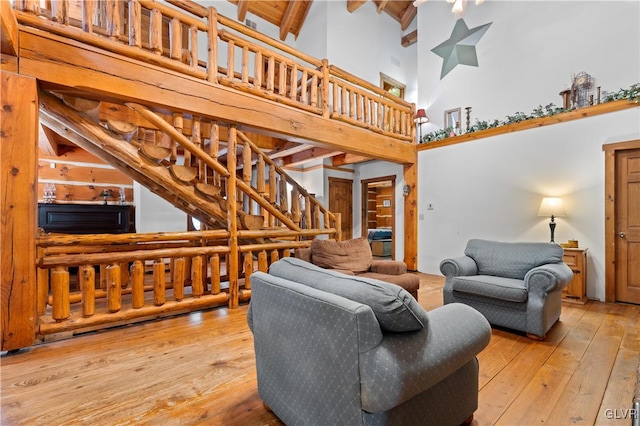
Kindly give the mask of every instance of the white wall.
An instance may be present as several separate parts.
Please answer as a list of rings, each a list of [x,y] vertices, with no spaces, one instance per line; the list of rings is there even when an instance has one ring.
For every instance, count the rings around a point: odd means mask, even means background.
[[[511,241],[522,240],[545,241],[549,239],[548,219],[536,216],[542,196],[562,196],[566,202],[567,217],[557,219],[556,242],[578,239],[581,246],[589,248],[587,296],[604,300],[604,162],[602,143],[640,136],[640,111],[633,109],[432,150],[420,151],[419,156],[419,234],[418,261],[420,271],[439,274],[438,264],[443,258],[462,254],[467,240],[475,237]],[[478,118],[491,121],[519,111],[530,112],[538,105],[562,104],[559,92],[569,85],[571,73],[589,72],[604,91],[616,91],[638,82],[640,74],[640,2],[506,2],[488,1],[480,6],[469,5],[464,19],[470,28],[490,22],[494,22],[476,47],[480,67],[459,65],[440,81],[441,59],[429,50],[448,38],[456,21],[447,4],[432,2],[419,9],[419,105],[427,105],[432,130],[442,125],[444,109],[473,106],[472,123]],[[427,204],[432,204],[434,210],[427,210]]]
[[[418,180],[420,184],[418,204],[419,227],[418,270],[439,275],[439,264],[444,258],[462,255],[469,238],[481,238],[505,241],[550,241],[549,218],[536,216],[544,196],[558,196],[563,198],[567,215],[556,219],[555,242],[565,242],[569,239],[577,239],[581,247],[588,248],[587,296],[604,300],[604,155],[601,146],[608,142],[640,137],[640,107],[628,110],[460,144],[419,152]],[[434,210],[426,209],[430,203]]]
[[[588,248],[587,296],[604,300],[604,143],[640,137],[640,108],[628,110],[431,150],[420,151],[418,155],[419,208],[418,269],[423,272],[439,274],[439,263],[443,258],[461,255],[469,238],[483,238],[507,241],[549,241],[548,218],[536,217],[543,196],[563,196],[568,216],[557,219],[556,243],[576,238],[582,247]],[[559,92],[569,86],[571,74],[586,70],[605,91],[616,91],[638,82],[640,74],[640,1],[541,2],[525,1],[518,2],[488,1],[478,7],[469,2],[464,19],[470,28],[490,22],[494,22],[476,47],[480,67],[459,65],[440,81],[441,58],[429,51],[450,37],[455,20],[448,3],[430,1],[419,8],[418,27],[419,106],[426,107],[432,122],[423,128],[425,133],[442,126],[444,109],[473,106],[472,121],[502,119],[519,111],[530,113],[537,105],[562,104]]]
[[[478,6],[469,1],[463,19],[470,29],[488,23],[492,24],[476,46],[479,67],[458,65],[440,81],[442,59],[430,50],[449,38],[457,18],[450,10],[451,5],[442,1],[430,0],[418,8],[418,74],[419,96],[418,107],[426,108],[431,121],[422,128],[424,133],[443,127],[444,110],[472,106],[471,121],[502,119],[518,111],[529,113],[538,106],[553,103],[557,106],[562,106],[560,92],[571,84],[571,75],[586,70],[605,91],[616,91],[638,82],[640,74],[640,1],[499,1],[489,0]]]

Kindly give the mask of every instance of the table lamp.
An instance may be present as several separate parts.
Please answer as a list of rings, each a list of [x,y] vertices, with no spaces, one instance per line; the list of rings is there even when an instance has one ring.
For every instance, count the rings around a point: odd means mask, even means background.
[[[556,225],[555,221],[555,217],[566,216],[566,213],[563,206],[562,198],[552,197],[547,197],[542,200],[538,214],[538,216],[550,216],[551,218],[549,225],[551,234],[550,238],[550,242],[554,244],[554,233]]]

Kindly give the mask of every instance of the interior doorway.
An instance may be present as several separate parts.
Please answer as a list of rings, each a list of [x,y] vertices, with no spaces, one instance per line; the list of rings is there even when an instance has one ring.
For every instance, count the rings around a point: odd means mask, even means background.
[[[640,236],[640,140],[606,145],[603,148],[605,152],[605,257],[606,268],[605,273],[606,279],[605,288],[607,301],[640,304]]]
[[[374,256],[395,259],[395,182],[396,176],[395,175],[362,180],[362,235],[369,239]]]
[[[341,222],[342,240],[347,240],[352,238],[353,232],[353,181],[349,179],[330,177],[328,178],[329,190],[329,211],[341,214]]]

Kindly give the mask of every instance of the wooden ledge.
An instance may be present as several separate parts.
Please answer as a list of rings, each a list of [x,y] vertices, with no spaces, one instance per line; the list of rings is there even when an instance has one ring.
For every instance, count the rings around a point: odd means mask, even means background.
[[[417,145],[417,151],[432,149],[462,143],[484,138],[550,125],[603,114],[609,113],[640,106],[640,102],[631,102],[624,99],[581,108],[547,117],[536,118],[488,129],[446,138],[441,140],[423,143]]]

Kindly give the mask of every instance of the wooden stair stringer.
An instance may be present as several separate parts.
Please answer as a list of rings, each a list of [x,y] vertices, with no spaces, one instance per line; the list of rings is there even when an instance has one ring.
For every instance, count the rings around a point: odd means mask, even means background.
[[[45,92],[40,91],[40,120],[57,133],[121,171],[176,207],[211,227],[217,229],[227,229],[227,220],[226,213],[219,204],[198,194],[193,185],[179,184],[166,167],[160,164],[152,165],[148,160],[142,160],[138,148],[84,115],[65,105],[55,97]]]

